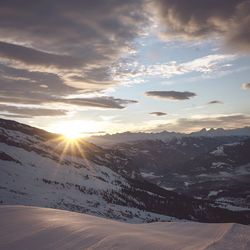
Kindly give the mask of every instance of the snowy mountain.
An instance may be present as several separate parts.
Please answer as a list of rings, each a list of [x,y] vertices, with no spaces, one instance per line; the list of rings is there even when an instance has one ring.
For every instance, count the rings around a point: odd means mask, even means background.
[[[213,129],[215,128],[207,129],[205,128],[199,131],[190,133],[191,134],[164,131],[156,133],[152,133],[140,132],[136,133],[128,132],[112,134],[101,135],[97,136],[92,136],[88,138],[88,141],[92,142],[98,145],[109,147],[122,143],[130,143],[147,140],[154,140],[169,141],[175,139],[186,137],[229,137],[231,136],[250,137],[250,127],[245,127],[243,128],[239,128],[227,130],[221,128]]]
[[[88,142],[89,141],[98,145],[109,147],[119,143],[126,143],[138,141],[151,140],[169,140],[175,138],[179,138],[185,136],[185,134],[172,132],[164,131],[163,132],[157,133],[148,133],[140,132],[136,133],[128,132],[112,134],[109,134],[97,136],[92,136],[88,138]]]
[[[214,137],[219,137],[236,136],[250,136],[250,127],[242,127],[244,128],[239,128],[226,130],[222,128],[213,129],[215,128],[207,129],[205,129],[205,128],[197,132],[190,133],[190,136],[197,136]]]
[[[132,194],[128,195],[123,192],[129,193],[133,187],[129,182],[128,178],[132,173],[134,178],[136,175],[135,171],[131,172],[127,159],[122,158],[120,154],[114,154],[111,150],[105,151],[95,145],[85,142],[81,142],[77,145],[71,144],[69,145],[57,135],[52,134],[21,124],[12,121],[0,120],[0,202],[4,204],[15,204],[34,205],[44,207],[51,207],[88,213],[123,220],[139,221],[160,220],[172,220],[172,218],[162,215],[154,214],[149,211],[145,212],[145,204],[139,199]],[[147,197],[152,195],[145,193]]]
[[[249,213],[245,211],[236,212],[214,207],[211,202],[192,198],[182,194],[166,190],[154,184],[144,180],[136,163],[120,150],[114,149],[103,149],[93,144],[81,140],[76,144],[67,142],[59,136],[15,122],[6,120],[0,120],[0,204],[15,204],[57,208],[91,214],[123,221],[134,222],[167,221],[172,221],[177,219],[186,219],[207,222],[232,222],[249,223]]]
[[[231,210],[246,210],[250,211],[250,139],[243,137],[230,136],[228,137],[187,137],[166,142],[162,141],[142,141],[126,144],[119,144],[114,147],[124,153],[139,169],[143,177],[147,180],[159,185],[163,188],[187,195],[187,196],[210,201],[216,206],[224,207]]]
[[[109,249],[182,249],[193,250],[216,249],[238,250],[249,249],[250,241],[250,227],[237,224],[211,224],[188,222],[167,222],[144,224],[131,224],[119,222],[82,214],[54,209],[17,206],[0,206],[0,219],[1,223],[0,232],[0,249],[10,250],[35,249],[39,250],[48,249],[76,249],[100,249],[104,250]]]

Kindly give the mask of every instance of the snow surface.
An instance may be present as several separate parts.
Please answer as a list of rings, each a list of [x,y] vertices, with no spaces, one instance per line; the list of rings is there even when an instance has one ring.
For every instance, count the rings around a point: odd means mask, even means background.
[[[238,205],[233,204],[236,202],[236,204],[240,204],[242,199],[238,198],[239,199],[235,198],[227,197],[222,197],[217,199],[216,200],[216,207],[219,207],[227,209],[233,211],[250,211],[250,208],[246,207],[241,207]]]
[[[226,156],[226,154],[224,152],[224,147],[222,146],[220,146],[216,148],[217,149],[209,153],[216,156]]]
[[[215,196],[216,196],[221,192],[223,192],[223,190],[213,190],[209,192],[208,197]]]
[[[242,225],[229,223],[215,224],[210,224],[190,222],[162,222],[146,224],[130,224],[77,213],[53,209],[21,206],[0,206],[0,219],[1,223],[0,232],[0,249],[11,250],[19,250],[34,249],[38,250],[49,249],[58,249],[62,250],[67,249],[122,249],[169,249],[173,250],[178,249],[192,250],[211,249],[217,250],[218,249],[234,249],[241,250],[250,248],[250,227]]]
[[[145,178],[152,179],[156,178],[163,177],[162,175],[155,175],[155,173],[153,172],[141,172],[141,176]]]
[[[226,166],[232,166],[228,164],[223,162],[213,162],[211,168],[222,168]]]

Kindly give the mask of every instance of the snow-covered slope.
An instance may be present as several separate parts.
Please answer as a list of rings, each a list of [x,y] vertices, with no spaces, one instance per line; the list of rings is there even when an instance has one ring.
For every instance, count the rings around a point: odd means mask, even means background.
[[[128,160],[123,158],[120,154],[116,154],[112,151],[105,151],[95,145],[80,141],[78,145],[68,144],[57,136],[25,125],[10,121],[0,120],[0,203],[5,204],[12,204],[31,205],[56,208],[87,213],[115,219],[133,222],[142,222],[158,220],[162,220],[166,221],[176,219],[172,217],[160,214],[152,213],[150,208],[147,208],[143,200],[130,191],[133,187],[128,178],[136,176],[135,170],[131,173],[129,167]],[[155,198],[156,201],[159,195],[141,190],[145,197],[144,199]]]
[[[73,250],[80,249],[120,249],[172,249],[198,250],[207,249],[247,250],[250,246],[250,227],[237,224],[210,224],[190,222],[165,222],[145,224],[129,224],[76,213],[52,209],[18,206],[0,206],[0,219],[1,223],[0,232],[0,249],[11,250],[17,250],[35,249],[39,250],[46,249],[61,249],[59,250],[69,249]]]

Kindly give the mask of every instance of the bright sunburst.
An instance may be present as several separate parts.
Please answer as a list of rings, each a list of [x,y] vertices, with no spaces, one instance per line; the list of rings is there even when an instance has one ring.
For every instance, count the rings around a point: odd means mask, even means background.
[[[51,131],[56,132],[54,133],[62,134],[66,140],[74,140],[79,139],[84,137],[90,133],[94,133],[99,131],[99,126],[97,123],[97,122],[86,120],[74,120],[70,121],[62,121],[51,126]]]
[[[81,137],[82,137],[81,133],[80,133],[76,131],[66,131],[63,133],[63,137],[64,135],[65,139],[70,140],[76,140],[80,138]]]

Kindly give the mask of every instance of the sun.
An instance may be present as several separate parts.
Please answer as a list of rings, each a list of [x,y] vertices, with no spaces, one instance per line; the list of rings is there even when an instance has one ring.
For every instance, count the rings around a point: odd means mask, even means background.
[[[98,123],[94,121],[84,120],[72,120],[70,121],[62,121],[55,124],[51,127],[51,131],[53,131],[57,133],[62,135],[66,140],[71,141],[87,137],[88,135],[99,131],[100,127]]]
[[[65,139],[70,140],[74,140],[78,139],[82,136],[79,132],[75,131],[66,131],[63,133],[63,137],[64,135]]]

